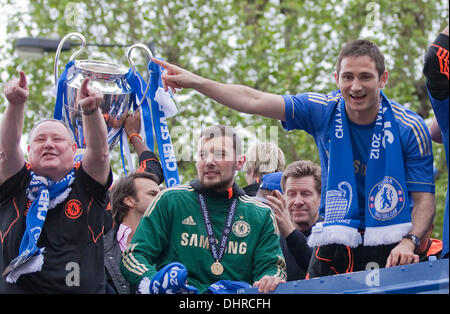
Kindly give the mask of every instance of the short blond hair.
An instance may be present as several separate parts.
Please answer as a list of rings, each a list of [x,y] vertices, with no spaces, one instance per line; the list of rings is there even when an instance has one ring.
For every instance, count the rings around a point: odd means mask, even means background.
[[[257,142],[250,146],[246,154],[246,161],[244,167],[244,171],[247,173],[253,172],[255,176],[260,177],[264,175],[269,173],[283,171],[285,164],[285,157],[283,152],[276,144],[269,142]]]

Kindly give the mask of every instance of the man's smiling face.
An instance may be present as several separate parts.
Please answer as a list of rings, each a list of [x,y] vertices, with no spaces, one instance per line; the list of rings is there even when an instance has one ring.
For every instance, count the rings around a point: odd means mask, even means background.
[[[378,106],[380,94],[380,90],[384,87],[387,81],[388,75],[387,70],[379,78],[375,63],[369,56],[349,56],[342,59],[340,67],[340,72],[335,74],[336,83],[342,94],[345,101],[347,114],[352,122],[360,124],[368,124],[374,121],[378,112]]]
[[[63,178],[73,167],[73,161],[77,147],[66,127],[61,123],[53,121],[46,121],[37,125],[30,136],[30,144],[28,147],[29,159],[32,170],[38,175],[47,177],[57,181]]]

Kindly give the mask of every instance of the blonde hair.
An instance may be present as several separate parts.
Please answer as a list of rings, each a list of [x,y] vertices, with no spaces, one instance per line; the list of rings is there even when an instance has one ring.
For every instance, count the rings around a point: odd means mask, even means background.
[[[285,157],[283,152],[276,144],[269,142],[258,142],[250,146],[246,154],[246,161],[244,167],[244,171],[247,173],[253,172],[254,176],[261,177],[264,175],[269,173],[283,171],[285,164]]]

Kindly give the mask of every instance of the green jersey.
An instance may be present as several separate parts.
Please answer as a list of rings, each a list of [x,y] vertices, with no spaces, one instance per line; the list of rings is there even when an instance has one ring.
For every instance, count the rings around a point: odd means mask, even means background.
[[[220,280],[244,281],[251,284],[265,275],[274,275],[286,279],[285,264],[280,245],[278,230],[274,215],[269,207],[242,193],[238,197],[235,216],[222,259],[220,261],[224,269],[221,275],[212,274],[211,265],[215,262],[210,248],[206,229],[198,199],[198,194],[191,185],[181,185],[176,187],[167,189],[160,193],[147,210],[138,227],[129,246],[123,254],[121,270],[125,278],[134,286],[138,286],[144,277],[152,278],[159,269],[172,262],[182,263],[188,271],[188,284],[196,287],[201,294],[212,284]],[[221,237],[232,199],[222,198],[216,198],[206,194],[205,198],[209,215],[216,241]]]

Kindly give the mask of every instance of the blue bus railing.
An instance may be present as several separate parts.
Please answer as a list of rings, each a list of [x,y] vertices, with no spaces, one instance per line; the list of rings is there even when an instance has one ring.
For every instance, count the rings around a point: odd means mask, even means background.
[[[278,294],[416,294],[420,293],[449,294],[449,259],[439,259],[441,260],[430,261],[413,264],[380,269],[374,268],[372,270],[362,271],[345,274],[315,278],[307,280],[290,281],[279,285],[273,293]],[[237,292],[243,294],[254,294],[259,293],[255,287]]]

